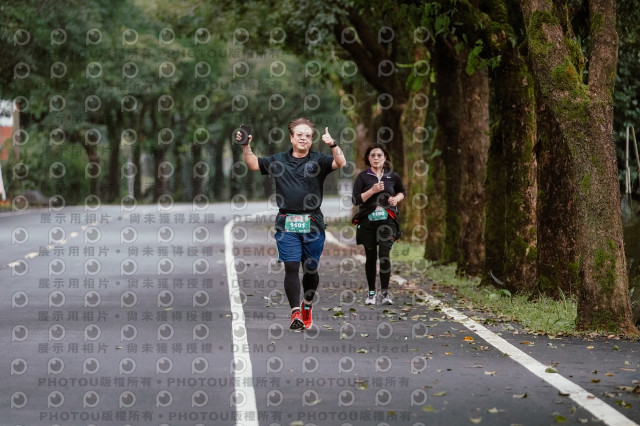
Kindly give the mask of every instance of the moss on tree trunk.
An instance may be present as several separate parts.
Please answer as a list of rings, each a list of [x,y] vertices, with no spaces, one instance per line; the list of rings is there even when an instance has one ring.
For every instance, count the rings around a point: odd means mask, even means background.
[[[485,249],[485,255],[481,285],[501,286],[495,279],[504,280],[505,246],[506,171],[505,162],[504,144],[508,136],[505,132],[505,126],[499,121],[493,130],[490,146],[488,151],[487,172],[485,183],[485,189],[486,193],[484,237]]]
[[[460,271],[472,275],[481,273],[484,255],[484,249],[482,237],[484,200],[484,179],[489,141],[488,101],[489,97],[488,78],[486,73],[477,71],[470,75],[464,72],[468,51],[462,48],[458,54],[448,40],[437,43],[436,80],[449,86],[450,91],[445,92],[448,96],[439,98],[437,116],[439,136],[445,138],[443,145],[443,160],[446,172],[446,193],[445,236],[443,250],[443,260],[457,263]],[[437,87],[438,93],[446,89]]]
[[[402,214],[404,218],[403,223],[405,240],[412,241],[423,241],[426,236],[426,230],[424,213],[427,202],[427,197],[425,191],[428,168],[424,160],[423,151],[425,132],[425,124],[428,103],[423,100],[428,98],[430,90],[429,80],[425,78],[421,84],[411,88],[408,101],[404,106],[400,123],[404,145],[404,168],[403,175],[405,179],[404,185],[407,192],[407,197],[400,205]],[[418,61],[428,58],[427,52],[423,45],[416,44],[414,48],[414,60]]]
[[[523,59],[515,48],[508,44],[503,52],[501,65],[494,72],[494,86],[499,114],[499,122],[493,139],[501,146],[504,162],[504,198],[502,215],[503,225],[502,279],[505,288],[515,293],[529,293],[535,285],[537,252],[536,241],[536,200],[537,184],[534,145],[536,138],[535,94],[533,80]],[[487,223],[485,230],[492,233],[494,228]],[[493,225],[500,226],[495,217]],[[485,266],[485,273],[488,265],[492,263],[488,260]],[[493,172],[489,164],[488,175]],[[500,195],[494,195],[491,199],[496,199]],[[487,253],[489,253],[489,243],[487,241]]]
[[[443,248],[445,223],[445,197],[446,187],[444,178],[445,168],[442,155],[444,139],[441,135],[443,131],[437,130],[432,142],[430,151],[431,155],[428,160],[429,170],[427,178],[426,191],[428,199],[428,203],[425,210],[426,234],[424,257],[431,260],[440,260]]]
[[[539,157],[539,199],[538,268],[540,289],[553,295],[570,283],[569,290],[578,295],[577,329],[598,330],[615,333],[638,333],[632,322],[622,236],[620,201],[612,123],[613,119],[612,94],[617,52],[617,36],[615,28],[615,0],[590,1],[590,14],[602,14],[602,20],[596,19],[597,29],[592,28],[592,42],[588,85],[582,81],[581,62],[570,47],[576,42],[568,26],[562,24],[567,17],[548,3],[535,0],[523,0],[522,7],[526,22],[530,66],[536,82],[539,109],[538,128],[540,138]]]

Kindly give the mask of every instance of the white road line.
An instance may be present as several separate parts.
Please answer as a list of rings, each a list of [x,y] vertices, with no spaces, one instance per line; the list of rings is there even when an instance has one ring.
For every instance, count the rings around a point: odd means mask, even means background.
[[[569,397],[604,423],[611,426],[638,426],[638,424],[626,417],[618,411],[578,385],[567,379],[560,374],[547,372],[548,366],[546,366],[464,314],[450,307],[445,307],[443,302],[432,296],[427,291],[422,290],[425,298],[430,305],[437,306],[447,315],[460,323],[497,349],[558,390],[561,394]],[[337,239],[328,231],[326,240],[344,248],[349,247]],[[408,281],[397,275],[390,277],[401,285]]]
[[[441,306],[442,311],[482,338],[497,349],[524,367],[532,373],[557,389],[562,395],[566,395],[606,424],[613,426],[629,426],[637,424],[597,397],[558,373],[547,372],[548,367],[543,364],[475,321],[454,309]],[[442,302],[427,293],[426,297],[430,304],[442,305]],[[398,282],[402,277],[395,277]]]
[[[250,426],[258,426],[258,415],[252,373],[252,365],[248,348],[248,344],[244,313],[239,291],[238,275],[234,265],[233,244],[233,228],[238,220],[243,218],[235,218],[226,223],[224,230],[225,255],[229,296],[232,319],[232,330],[234,359],[232,360],[235,386],[234,396],[237,415],[237,425]]]

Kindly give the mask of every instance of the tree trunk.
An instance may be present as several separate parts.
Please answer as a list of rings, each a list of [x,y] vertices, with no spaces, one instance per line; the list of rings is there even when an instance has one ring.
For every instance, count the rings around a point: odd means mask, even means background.
[[[444,239],[445,213],[445,198],[446,188],[444,176],[445,172],[445,167],[442,155],[443,148],[442,144],[443,140],[441,131],[436,131],[431,146],[430,153],[430,157],[428,161],[429,168],[426,185],[426,193],[428,201],[425,211],[426,236],[425,243],[424,258],[432,260],[440,260],[442,255]]]
[[[99,176],[96,175],[98,172],[100,165],[100,159],[95,145],[86,143],[83,138],[81,144],[85,151],[87,155],[88,162],[86,171],[89,175],[90,193],[91,195],[100,196],[99,191]]]
[[[460,135],[462,162],[462,170],[461,203],[463,207],[461,211],[461,225],[460,244],[463,257],[458,264],[461,270],[470,275],[477,275],[481,274],[484,257],[484,244],[482,236],[483,231],[485,194],[484,187],[484,182],[490,138],[489,131],[489,85],[487,72],[476,70],[471,76],[461,72],[462,90],[465,96],[463,120],[460,127]]]
[[[535,285],[536,275],[536,199],[537,185],[534,146],[536,135],[535,95],[533,81],[526,64],[515,48],[508,43],[502,53],[501,65],[492,73],[492,85],[496,98],[498,117],[492,140],[487,169],[487,195],[485,235],[486,251],[483,282],[503,287],[514,293],[530,293]],[[495,277],[500,278],[501,284],[497,283]]]
[[[455,55],[454,46],[449,45],[449,40],[446,39],[435,43],[435,55],[436,90],[438,103],[436,113],[437,127],[436,140],[441,141],[445,183],[445,217],[443,246],[441,255],[444,262],[457,262],[463,257],[457,240],[460,234],[461,186],[460,182],[461,166],[458,132],[458,125],[462,120],[461,115],[463,94],[460,86],[461,58]]]
[[[505,256],[505,235],[506,187],[505,143],[509,136],[500,121],[493,130],[490,146],[488,151],[487,172],[485,183],[486,196],[485,211],[485,226],[484,233],[485,255],[481,285],[486,285],[510,289],[504,284]],[[497,90],[496,86],[501,84],[497,78],[492,78],[493,90]],[[496,102],[500,102],[500,98],[496,95]]]
[[[137,166],[138,172],[134,177],[134,198],[137,200],[141,200],[142,196],[142,176],[143,166],[141,163],[142,145],[145,141],[145,137],[143,135],[144,117],[147,110],[148,103],[143,102],[140,112],[136,116],[136,125],[135,129],[139,137],[137,143],[134,144],[133,149],[133,163]]]
[[[584,60],[578,43],[571,33],[566,11],[543,0],[524,0],[521,4],[526,22],[530,68],[535,80],[539,106],[538,129],[540,137],[539,184],[543,195],[539,200],[539,283],[542,289],[551,293],[562,288],[562,278],[568,278],[575,288],[578,298],[577,328],[583,330],[600,330],[610,332],[638,333],[632,322],[625,262],[620,211],[620,198],[612,124],[613,120],[612,95],[617,57],[617,34],[615,28],[615,0],[590,1],[591,51],[588,85],[582,82],[582,67]]]
[[[203,194],[203,190],[204,176],[200,167],[198,164],[202,159],[202,144],[198,143],[194,141],[191,146],[192,162],[192,167],[191,171],[192,175],[192,190],[190,196],[192,200],[197,196]]]
[[[432,260],[440,260],[445,258],[444,248],[445,244],[446,214],[447,203],[446,178],[447,169],[444,160],[450,156],[444,154],[448,146],[453,143],[452,139],[454,130],[453,119],[454,112],[458,110],[457,103],[461,97],[458,91],[457,79],[453,77],[458,71],[453,55],[448,46],[438,42],[434,47],[433,65],[436,76],[435,84],[436,102],[436,119],[438,126],[431,145],[427,186],[428,203],[425,214],[426,218],[427,236],[425,243],[425,258]]]
[[[119,109],[114,109],[114,117],[109,111],[105,116],[107,127],[109,148],[108,173],[107,179],[108,185],[106,197],[108,202],[113,202],[119,200],[120,194],[120,157],[121,133],[123,129],[122,125],[123,121],[122,114]]]
[[[154,181],[153,200],[154,202],[158,201],[161,195],[167,194],[168,186],[167,178],[165,173],[168,170],[164,170],[163,164],[165,157],[166,149],[159,142],[160,139],[158,138],[159,132],[157,117],[157,112],[152,111],[150,115],[151,121],[151,135],[153,135],[154,139],[152,143],[154,147],[152,149],[154,165],[153,174]]]
[[[482,236],[484,201],[484,180],[489,142],[489,95],[488,78],[486,72],[476,70],[473,74],[469,75],[464,72],[468,49],[463,49],[458,53],[454,53],[454,47],[437,42],[437,54],[443,55],[442,60],[449,61],[454,68],[451,73],[442,74],[442,70],[439,78],[451,79],[456,82],[443,110],[439,108],[438,121],[439,131],[446,131],[447,141],[443,154],[446,170],[446,227],[443,254],[443,260],[457,262],[460,271],[470,275],[477,275],[482,271],[484,248]]]
[[[421,78],[421,83],[417,83],[410,89],[409,100],[404,106],[400,122],[404,151],[404,168],[403,172],[405,189],[407,190],[407,198],[401,203],[405,241],[418,241],[425,242],[426,232],[424,213],[427,204],[426,189],[426,184],[428,169],[423,157],[423,147],[427,137],[425,125],[430,89],[429,78]],[[418,61],[428,59],[428,53],[423,45],[416,44],[414,48],[414,61]],[[413,76],[417,78],[421,76]]]
[[[209,178],[209,185],[213,200],[221,202],[229,199],[225,191],[225,187],[229,188],[226,184],[223,166],[223,158],[224,146],[227,141],[223,139],[214,141],[214,149],[212,150],[214,167],[213,174],[213,178]]]

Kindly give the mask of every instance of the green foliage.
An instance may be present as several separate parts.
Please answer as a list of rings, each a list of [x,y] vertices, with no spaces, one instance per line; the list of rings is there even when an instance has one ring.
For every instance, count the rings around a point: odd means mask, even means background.
[[[431,262],[424,271],[422,285],[428,285],[432,282],[454,289],[459,303],[464,303],[466,308],[488,311],[503,321],[515,321],[531,332],[540,332],[552,335],[557,333],[570,334],[575,332],[575,322],[577,314],[577,301],[563,296],[559,301],[541,295],[533,304],[527,295],[515,295],[507,290],[490,287],[481,287],[479,278],[462,277],[457,272],[456,264],[439,265]],[[408,267],[418,260],[424,261],[423,257],[424,247],[400,241],[395,244],[391,255],[394,262],[403,263]]]
[[[514,321],[530,332],[554,335],[558,333],[571,334],[575,332],[575,321],[577,314],[577,302],[572,299],[562,299],[558,301],[545,297],[540,297],[533,304],[526,295],[514,295],[503,289],[496,289],[492,287],[479,287],[480,279],[469,279],[461,277],[456,274],[456,266],[452,265],[434,266],[429,268],[426,275],[429,280],[455,289],[459,303],[463,303],[467,309],[474,310],[488,311],[503,322]]]
[[[230,186],[224,179],[236,186],[231,190],[255,196],[261,186],[251,178],[229,174],[222,157],[230,155],[225,146],[232,146],[233,159],[238,159],[238,148],[231,143],[231,132],[242,122],[254,123],[255,145],[265,153],[286,147],[287,138],[282,139],[284,147],[272,143],[270,136],[278,129],[286,133],[286,123],[295,116],[311,115],[338,137],[347,124],[337,102],[334,88],[326,81],[340,70],[344,61],[320,60],[321,77],[308,77],[303,63],[293,56],[284,54],[283,40],[296,41],[290,32],[282,37],[268,37],[280,17],[272,6],[278,2],[252,1],[243,3],[219,0],[212,5],[198,0],[116,0],[106,3],[97,0],[23,1],[9,0],[0,5],[0,35],[3,40],[17,40],[0,46],[4,61],[0,71],[0,99],[18,99],[21,112],[21,127],[32,136],[22,151],[20,162],[32,171],[28,179],[6,180],[11,196],[26,189],[39,188],[45,193],[60,191],[55,181],[44,179],[48,165],[37,160],[43,152],[48,162],[64,164],[71,182],[61,179],[76,199],[83,199],[89,193],[89,181],[83,176],[90,154],[102,169],[97,187],[108,202],[127,192],[127,181],[120,178],[121,163],[135,161],[140,172],[156,161],[169,161],[176,171],[167,181],[168,189],[178,201],[189,200],[195,190],[192,170],[198,160],[209,165],[210,174],[203,180],[205,195],[226,200]],[[307,3],[316,23],[335,21],[338,7]],[[142,191],[163,186],[153,173],[137,183]],[[57,61],[67,66],[64,78],[50,78],[50,66]],[[31,68],[27,78],[14,78],[14,67],[22,62]],[[270,98],[277,95],[287,100],[284,108],[270,108]],[[49,133],[60,132],[64,135],[60,147],[49,144]],[[64,100],[64,109],[52,111],[50,100],[59,95]],[[66,41],[59,43],[51,42],[56,30],[64,30]],[[292,15],[301,11],[289,4]],[[274,65],[284,69],[281,74],[272,69]],[[10,166],[18,161],[12,152]],[[83,171],[82,175],[73,174],[76,169]]]
[[[64,199],[66,204],[74,204],[83,201],[88,193],[88,182],[85,178],[85,162],[82,148],[78,145],[57,145],[47,144],[49,136],[43,133],[33,132],[29,135],[36,142],[40,141],[40,143],[26,144],[20,147],[20,161],[16,159],[15,148],[11,150],[8,161],[5,166],[9,179],[5,181],[7,192],[17,195],[27,190],[37,190],[46,196],[58,195]]]
[[[476,70],[483,70],[488,69],[492,70],[499,66],[501,61],[501,55],[494,56],[486,59],[481,56],[484,46],[483,40],[479,39],[469,53],[465,70],[468,75],[472,75]]]

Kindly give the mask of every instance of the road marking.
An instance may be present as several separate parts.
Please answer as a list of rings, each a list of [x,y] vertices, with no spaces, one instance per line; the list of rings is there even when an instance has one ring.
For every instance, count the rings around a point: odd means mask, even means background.
[[[558,390],[561,394],[569,397],[604,423],[611,426],[639,426],[637,424],[597,397],[558,373],[551,373],[547,372],[548,367],[508,342],[488,329],[454,308],[446,307],[442,301],[432,296],[426,291],[421,289],[429,305],[437,306],[447,315],[463,325],[497,349]],[[346,248],[349,246],[336,239],[330,232],[326,232],[326,241]],[[390,278],[402,285],[408,281],[398,275],[394,275]]]
[[[443,306],[443,302],[426,292],[426,298],[430,304],[439,305],[442,312],[454,319],[479,336],[500,351],[524,367],[532,373],[557,389],[563,395],[567,396],[606,424],[613,426],[638,426],[637,424],[606,403],[578,385],[569,380],[558,373],[547,372],[548,367],[524,352],[464,314],[452,308]],[[395,280],[402,284],[403,278],[394,275]]]
[[[238,275],[234,265],[233,244],[233,228],[237,221],[243,221],[242,217],[238,217],[227,222],[224,229],[225,255],[230,305],[232,315],[232,332],[234,360],[231,362],[236,366],[241,364],[242,368],[233,367],[235,392],[241,394],[244,399],[244,404],[236,404],[237,418],[237,425],[252,426],[258,426],[258,414],[252,375],[252,366],[249,352],[247,351],[248,345],[244,313],[239,291]],[[238,329],[242,332],[239,337],[235,333]]]

